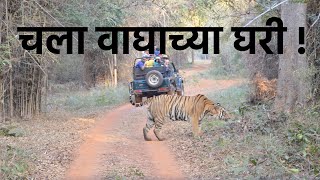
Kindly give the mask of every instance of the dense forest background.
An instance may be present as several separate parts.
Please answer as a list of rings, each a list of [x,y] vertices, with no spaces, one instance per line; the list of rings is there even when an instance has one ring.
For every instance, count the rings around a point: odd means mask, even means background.
[[[1,14],[0,33],[1,55],[1,100],[1,115],[2,119],[15,116],[20,117],[29,116],[39,113],[45,101],[49,91],[53,89],[55,85],[60,84],[75,86],[74,88],[90,88],[102,84],[112,85],[114,80],[114,63],[113,56],[107,51],[102,51],[97,45],[98,34],[93,31],[94,27],[102,26],[106,27],[115,26],[147,26],[156,27],[179,26],[220,26],[228,29],[232,26],[242,26],[269,8],[272,10],[251,23],[250,26],[263,26],[267,18],[273,16],[283,17],[286,25],[292,29],[297,27],[292,24],[294,12],[289,9],[272,7],[282,4],[277,1],[230,1],[226,0],[212,1],[206,1],[198,0],[193,2],[187,1],[131,1],[127,0],[119,1],[77,1],[69,0],[63,3],[56,1],[23,1],[8,0],[0,2]],[[288,78],[289,74],[278,73],[279,66],[288,67],[287,61],[279,61],[278,55],[269,55],[264,53],[262,49],[258,49],[255,55],[240,53],[232,50],[232,36],[230,32],[224,32],[222,36],[222,51],[220,55],[213,57],[211,53],[205,56],[200,54],[200,51],[175,51],[169,47],[168,51],[172,60],[179,66],[185,65],[189,61],[193,62],[195,58],[213,58],[215,62],[219,61],[227,73],[239,72],[239,67],[253,75],[259,73],[270,79],[281,77],[283,79]],[[53,55],[44,48],[43,54],[39,55],[21,49],[16,30],[18,26],[36,27],[47,26],[82,26],[89,27],[89,32],[85,37],[86,49],[84,55]],[[318,16],[317,11],[319,6],[317,1],[309,1],[304,5],[307,10],[301,12],[306,20],[307,32],[306,30],[307,56],[302,58],[304,62],[306,78],[311,78],[309,85],[311,92],[305,89],[302,94],[310,93],[298,99],[315,99],[319,96],[318,59]],[[119,81],[124,83],[130,79],[129,68],[133,59],[142,53],[131,50],[129,55],[117,54],[118,65]],[[287,85],[279,82],[278,92]],[[291,82],[298,85],[301,80],[296,80]],[[294,99],[291,104],[286,110],[292,109]],[[276,43],[274,39],[272,48],[276,49]],[[291,52],[296,52],[294,45]],[[284,103],[277,100],[278,104]],[[121,52],[121,42],[119,46]]]
[[[98,34],[93,32],[94,27],[102,26],[106,27],[112,26],[220,26],[229,27],[236,24],[242,19],[247,16],[245,12],[253,11],[259,4],[251,3],[250,8],[246,2],[220,1],[213,2],[199,1],[192,2],[186,1],[158,1],[106,1],[102,0],[96,1],[67,1],[63,4],[59,1],[9,1],[0,2],[1,14],[1,37],[0,41],[2,53],[1,57],[2,81],[2,93],[1,115],[2,119],[15,116],[20,117],[31,116],[40,112],[42,104],[46,102],[48,90],[54,89],[55,84],[63,84],[72,86],[90,88],[102,83],[113,85],[113,69],[114,65],[113,56],[108,52],[101,51],[97,46],[97,38]],[[84,55],[64,55],[56,56],[46,50],[40,55],[23,51],[17,38],[17,26],[29,26],[33,27],[46,26],[85,26],[90,28],[85,41],[87,48]],[[140,52],[130,52],[130,55],[117,55],[119,76],[119,81],[125,81],[130,78],[128,70],[133,59],[138,56]],[[186,51],[179,52],[168,49],[171,58],[180,66],[187,63],[186,59],[191,59],[191,53],[194,60],[194,53]],[[228,40],[228,33],[224,39]]]

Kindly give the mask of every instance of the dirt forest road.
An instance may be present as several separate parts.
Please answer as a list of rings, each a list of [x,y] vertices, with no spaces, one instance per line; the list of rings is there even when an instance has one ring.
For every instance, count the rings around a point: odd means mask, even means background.
[[[109,113],[105,114],[101,120],[97,121],[96,126],[87,134],[85,142],[81,145],[76,153],[75,158],[66,175],[66,179],[116,179],[125,176],[136,179],[186,179],[189,177],[184,174],[175,160],[174,156],[170,151],[165,142],[159,142],[150,130],[150,135],[154,141],[148,142],[143,140],[142,130],[146,122],[146,108],[142,107],[137,108],[128,103],[113,110]],[[218,90],[223,88],[227,88],[240,83],[238,80],[225,80],[221,81],[207,80],[200,80],[199,85],[195,88],[186,87],[186,95],[192,95],[207,90]],[[205,70],[208,66],[207,62],[196,65],[189,69],[185,70],[181,73],[187,78],[200,71]]]

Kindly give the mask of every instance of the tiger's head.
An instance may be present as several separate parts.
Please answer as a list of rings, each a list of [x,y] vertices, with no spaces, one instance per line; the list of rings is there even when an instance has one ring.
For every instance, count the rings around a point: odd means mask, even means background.
[[[206,114],[219,118],[221,120],[227,120],[231,118],[231,116],[224,107],[223,107],[218,103],[214,103],[210,100],[208,99],[206,102],[205,108]]]
[[[224,107],[222,107],[218,102],[215,108],[216,112],[218,112],[218,118],[222,120],[227,120],[231,118],[231,116]]]

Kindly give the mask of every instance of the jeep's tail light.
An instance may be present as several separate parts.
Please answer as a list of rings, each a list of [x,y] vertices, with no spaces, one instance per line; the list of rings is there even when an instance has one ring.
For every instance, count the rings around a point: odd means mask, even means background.
[[[159,88],[159,91],[168,91],[170,89],[166,87],[161,87],[163,88]]]
[[[141,94],[142,92],[142,90],[134,90],[134,93],[137,94]]]

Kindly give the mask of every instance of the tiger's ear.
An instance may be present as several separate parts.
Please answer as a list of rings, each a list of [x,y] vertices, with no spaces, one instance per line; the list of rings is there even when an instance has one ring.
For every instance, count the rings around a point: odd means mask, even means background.
[[[217,106],[221,106],[220,103],[217,103]]]

